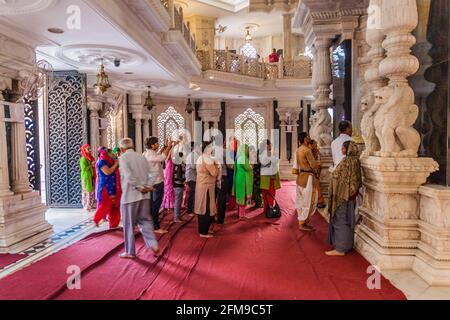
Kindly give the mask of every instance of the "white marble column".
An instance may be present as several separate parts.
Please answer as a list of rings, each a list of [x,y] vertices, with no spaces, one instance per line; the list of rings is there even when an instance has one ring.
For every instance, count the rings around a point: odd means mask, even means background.
[[[142,135],[142,117],[139,115],[133,115],[133,118],[135,122],[135,146],[136,152],[141,153],[143,152],[142,146],[143,148]]]
[[[380,150],[380,144],[375,134],[374,120],[375,114],[380,105],[375,103],[375,92],[387,84],[387,79],[380,74],[379,70],[380,62],[385,58],[385,51],[382,46],[382,43],[385,38],[385,35],[382,30],[375,10],[368,18],[368,23],[366,33],[366,41],[370,48],[367,57],[370,62],[370,64],[365,73],[365,79],[368,84],[369,90],[368,95],[362,98],[362,104],[361,109],[363,113],[363,116],[361,120],[361,130],[362,136],[365,142],[365,148],[364,155],[369,156]],[[380,8],[382,4],[382,0],[371,0],[370,6]]]
[[[151,136],[150,130],[150,126],[151,114],[146,112],[146,113],[143,114],[143,136],[142,138],[143,150],[145,150],[145,141],[147,138]]]
[[[287,14],[283,14],[283,28],[284,58],[285,59],[287,60],[292,58],[292,13],[285,13]]]
[[[417,58],[411,55],[410,49],[416,40],[411,33],[418,24],[418,16],[416,0],[384,0],[381,2],[382,30],[386,38],[383,42],[383,46],[386,50],[386,56],[379,65],[379,74],[390,79],[389,85],[375,92],[380,108],[376,113],[374,122],[377,137],[380,142],[381,151],[374,154],[378,156],[363,157],[361,161],[364,179],[365,193],[363,203],[359,209],[362,219],[356,234],[356,248],[371,263],[383,269],[411,269],[415,263],[415,257],[425,256],[419,244],[423,237],[430,239],[428,230],[421,235],[422,224],[419,220],[423,210],[431,210],[439,215],[438,211],[419,204],[419,189],[426,181],[430,174],[438,169],[438,165],[433,159],[416,157],[421,138],[412,126],[417,119],[418,108],[414,103],[414,93],[408,83],[408,77],[417,72],[419,65]],[[436,266],[435,262],[427,256],[422,262]],[[439,260],[439,269],[444,265]]]
[[[316,111],[315,120],[312,125],[310,132],[311,137],[318,142],[322,155],[329,155],[331,152],[330,148],[332,140],[332,118],[327,109],[333,106],[333,102],[330,97],[331,90],[330,87],[332,82],[331,63],[330,53],[331,39],[327,38],[317,38],[314,43],[314,47],[316,52],[313,68],[313,85],[315,89],[315,93],[314,110]]]
[[[12,158],[12,191],[15,193],[24,193],[31,192],[32,190],[29,184],[28,174],[27,155],[26,147],[25,122],[13,122],[12,125],[11,146]]]
[[[282,117],[280,117],[280,119],[282,122],[281,126],[280,141],[280,159],[282,163],[284,162],[288,162],[287,155],[287,134],[285,117],[284,116],[284,120],[281,120]]]
[[[99,118],[99,111],[101,111],[103,107],[103,103],[99,101],[88,101],[88,102],[87,106],[90,112],[90,144],[92,152],[92,153],[95,157],[97,155],[97,151],[100,145],[100,141]]]
[[[297,112],[292,112],[291,110],[292,129],[292,139],[291,144],[292,156],[294,156],[296,151],[298,148],[298,125],[297,121],[299,116],[299,113]],[[291,162],[293,162],[293,159],[291,159]]]
[[[8,157],[6,145],[7,145],[6,138],[6,131],[4,119],[4,110],[1,100],[0,103],[0,144],[4,147],[2,152],[0,152],[0,197],[10,195],[13,193],[10,191],[9,174],[8,161]]]
[[[207,140],[211,140],[209,139],[211,138],[209,134],[207,136],[206,134],[209,130],[210,129],[209,124],[209,120],[207,119],[203,120],[202,118],[203,122],[203,139]]]

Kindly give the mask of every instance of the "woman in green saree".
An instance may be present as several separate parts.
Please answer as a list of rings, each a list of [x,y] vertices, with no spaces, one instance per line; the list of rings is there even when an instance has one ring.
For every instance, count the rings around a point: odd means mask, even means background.
[[[234,180],[233,195],[235,195],[238,206],[238,215],[241,220],[246,220],[245,215],[246,205],[251,201],[253,192],[253,168],[250,163],[249,156],[249,146],[246,144],[239,146],[238,150],[235,165]]]

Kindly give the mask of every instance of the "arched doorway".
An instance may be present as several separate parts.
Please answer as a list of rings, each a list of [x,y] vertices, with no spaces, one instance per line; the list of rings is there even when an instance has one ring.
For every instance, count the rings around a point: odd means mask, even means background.
[[[248,144],[249,146],[253,146],[258,149],[261,144],[266,138],[266,125],[264,117],[260,114],[256,112],[251,108],[249,108],[235,118],[235,135],[238,140],[242,143]]]
[[[181,114],[176,111],[174,107],[169,106],[166,111],[160,114],[157,119],[158,136],[161,147],[167,139],[171,139],[176,140],[179,134],[183,132],[185,128],[185,120]]]

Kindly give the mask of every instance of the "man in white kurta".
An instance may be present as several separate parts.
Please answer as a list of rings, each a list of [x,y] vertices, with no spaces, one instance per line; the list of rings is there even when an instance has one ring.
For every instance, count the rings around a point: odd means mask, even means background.
[[[155,237],[152,219],[150,213],[151,204],[150,197],[152,189],[149,171],[149,166],[144,156],[133,151],[133,141],[130,139],[122,139],[119,144],[122,154],[119,161],[119,167],[121,178],[122,193],[121,204],[121,211],[125,242],[125,252],[120,255],[121,258],[133,259],[136,255],[135,246],[134,228],[136,224],[140,227],[141,232],[147,247],[152,249],[156,256],[159,250],[157,241]]]

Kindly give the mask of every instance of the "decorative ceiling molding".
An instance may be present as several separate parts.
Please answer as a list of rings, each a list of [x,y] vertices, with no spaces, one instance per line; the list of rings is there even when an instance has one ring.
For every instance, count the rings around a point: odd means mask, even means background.
[[[56,4],[57,0],[0,0],[0,16],[10,16],[30,14],[44,10]]]
[[[115,84],[117,87],[133,92],[147,92],[149,86],[151,86],[153,91],[164,90],[164,91],[168,90],[172,90],[179,86],[177,83],[171,81],[161,80],[137,79],[129,80],[116,81]]]
[[[135,66],[144,64],[146,60],[145,56],[135,51],[129,49],[111,46],[85,45],[80,45],[62,46],[56,53],[56,57],[66,63],[88,69],[96,69],[100,63],[102,58],[106,67],[114,68],[114,61],[118,60],[122,66]]]
[[[229,11],[235,13],[249,6],[249,4],[251,0],[197,0],[198,2],[212,6]]]
[[[273,11],[288,12],[289,12],[296,8],[298,1],[299,0],[292,0],[288,2],[285,0],[273,0],[269,2],[266,0],[250,0],[249,8],[249,12],[265,12],[269,13]]]
[[[170,28],[171,24],[171,20],[168,11],[164,6],[161,1],[133,0],[124,0],[129,7],[143,23],[147,24],[153,32],[167,32]]]
[[[368,0],[337,0],[333,1],[327,0],[301,0],[293,18],[293,28],[301,30],[305,36],[305,45],[312,46],[316,38],[320,37],[327,38],[333,38],[339,35],[348,34],[355,31],[358,26],[359,17],[367,14]]]

